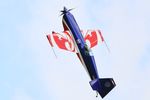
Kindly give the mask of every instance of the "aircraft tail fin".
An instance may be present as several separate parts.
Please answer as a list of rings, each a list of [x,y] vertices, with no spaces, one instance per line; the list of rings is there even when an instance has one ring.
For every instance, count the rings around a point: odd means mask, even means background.
[[[95,79],[91,81],[90,80],[90,84],[92,88],[92,89],[98,92],[103,99],[116,85],[113,79],[111,78],[103,78],[101,79]]]

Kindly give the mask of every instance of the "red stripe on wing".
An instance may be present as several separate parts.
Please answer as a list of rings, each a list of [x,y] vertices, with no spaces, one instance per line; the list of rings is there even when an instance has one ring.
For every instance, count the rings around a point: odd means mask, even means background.
[[[54,46],[51,40],[51,37],[49,33],[48,35],[46,35],[47,38],[49,42],[52,47]]]
[[[52,33],[53,35],[54,40],[59,48],[62,49],[69,51],[75,52],[75,48],[73,43],[72,45],[72,39],[70,39],[70,36],[68,36],[64,37],[64,36],[58,33],[54,33],[56,32]],[[66,35],[68,33],[64,32],[62,33]]]
[[[89,41],[90,45],[90,49],[91,48],[97,45],[98,43],[98,39],[97,34],[95,30],[92,31],[88,30],[86,34],[84,39],[86,40],[84,41]]]

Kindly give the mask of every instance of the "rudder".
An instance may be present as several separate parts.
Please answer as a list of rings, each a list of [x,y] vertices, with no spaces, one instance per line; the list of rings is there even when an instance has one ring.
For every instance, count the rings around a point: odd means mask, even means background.
[[[113,79],[114,78],[103,78],[101,79],[97,79],[90,81],[90,84],[93,90],[97,91],[101,96],[103,99],[116,85]]]

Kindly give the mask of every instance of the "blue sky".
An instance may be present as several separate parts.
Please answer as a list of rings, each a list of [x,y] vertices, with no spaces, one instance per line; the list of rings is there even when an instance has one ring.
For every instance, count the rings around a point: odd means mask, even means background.
[[[150,38],[150,32],[149,28],[150,24],[150,0],[94,0],[96,1],[88,0],[81,0],[80,2],[76,0],[38,0],[25,0],[27,1],[19,0],[1,0],[0,3],[0,52],[0,100],[71,100],[98,100],[102,98],[95,98],[95,92],[93,92],[89,84],[90,79],[75,54],[54,48],[58,58],[56,59],[49,45],[44,33],[51,33],[51,31],[61,32],[63,30],[61,22],[60,10],[65,6],[69,8],[76,8],[72,12],[76,19],[81,29],[101,29],[107,43],[111,49],[111,53],[108,53],[104,45],[99,45],[93,49],[99,73],[101,77],[113,77],[117,85],[113,91],[103,99],[106,100],[149,100],[150,84],[149,74],[150,72]]]

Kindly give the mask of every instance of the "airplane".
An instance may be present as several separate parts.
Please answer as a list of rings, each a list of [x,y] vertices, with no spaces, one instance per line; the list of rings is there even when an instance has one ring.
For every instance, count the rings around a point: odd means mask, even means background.
[[[62,18],[62,22],[64,30],[62,33],[62,34],[57,33],[53,31],[52,34],[48,34],[46,35],[49,42],[52,47],[54,47],[54,42],[58,47],[58,48],[73,52],[75,52],[77,55],[82,64],[86,70],[91,80],[90,82],[89,82],[93,90],[96,91],[97,95],[96,97],[98,96],[98,92],[103,99],[116,85],[113,79],[114,78],[100,78],[98,74],[96,63],[91,48],[92,48],[97,45],[99,40],[101,40],[101,43],[104,42],[104,39],[100,31],[101,30],[89,30],[85,31],[81,30],[80,29],[74,17],[70,12],[71,9],[68,10],[65,6],[64,9],[61,11],[63,16]]]

